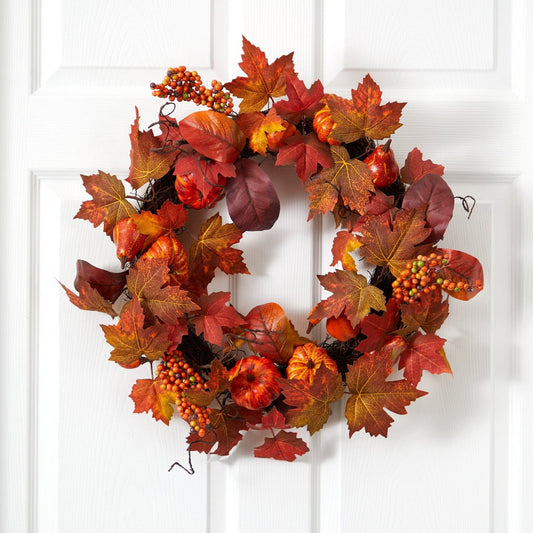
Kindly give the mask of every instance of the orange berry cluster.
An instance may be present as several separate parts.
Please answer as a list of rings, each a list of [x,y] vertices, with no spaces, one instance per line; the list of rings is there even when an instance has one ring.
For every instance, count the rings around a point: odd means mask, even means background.
[[[406,264],[406,268],[400,274],[392,284],[393,290],[393,297],[404,303],[414,303],[423,293],[427,294],[431,291],[433,291],[440,287],[450,291],[458,292],[462,290],[469,291],[482,289],[482,285],[480,280],[476,280],[473,286],[461,281],[455,282],[439,275],[442,267],[447,266],[449,259],[448,254],[440,255],[432,252],[429,256],[424,256],[420,255],[413,261]]]
[[[186,389],[203,389],[207,388],[206,381],[184,360],[183,353],[179,350],[175,350],[165,356],[162,363],[157,366],[157,376],[161,383],[161,387],[171,391],[176,392],[176,405],[177,411],[181,418],[185,420],[190,426],[202,438],[206,433],[205,427],[210,424],[209,415],[212,410],[208,407],[201,407],[187,402],[184,398]]]
[[[184,65],[176,68],[169,68],[166,75],[160,84],[152,82],[150,86],[153,95],[162,98],[167,98],[171,101],[191,101],[198,105],[203,105],[213,109],[213,110],[227,114],[231,113],[234,105],[230,93],[222,91],[223,86],[221,82],[215,79],[211,83],[211,89],[203,86],[201,76],[195,71],[188,71]]]

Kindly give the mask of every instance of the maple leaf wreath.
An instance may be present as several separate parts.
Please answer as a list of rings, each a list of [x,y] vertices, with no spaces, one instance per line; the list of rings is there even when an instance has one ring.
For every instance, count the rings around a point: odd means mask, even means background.
[[[155,419],[168,425],[175,412],[189,425],[188,452],[195,451],[227,456],[249,430],[264,430],[265,441],[254,449],[254,456],[292,461],[309,450],[294,428],[306,427],[311,435],[320,430],[330,417],[330,405],[346,395],[345,414],[350,438],[358,430],[385,437],[393,420],[387,411],[404,415],[408,405],[427,392],[416,389],[424,370],[436,374],[452,372],[443,348],[446,340],[435,334],[449,314],[448,296],[468,301],[484,287],[481,262],[465,252],[437,247],[453,214],[454,195],[442,176],[444,168],[425,159],[416,147],[409,153],[400,171],[388,139],[397,128],[404,103],[381,103],[381,89],[368,74],[351,94],[351,99],[325,93],[319,80],[308,89],[295,72],[291,52],[270,64],[262,51],[243,37],[242,75],[225,84],[215,80],[208,89],[197,72],[181,67],[169,69],[161,84],[151,83],[153,95],[167,100],[155,124],[158,133],[140,130],[138,110],[131,131],[131,166],[126,180],[134,191],[127,196],[122,180],[103,172],[81,178],[92,200],[84,201],[76,217],[100,226],[113,241],[123,270],[113,273],[78,260],[74,292],[63,286],[70,299],[78,308],[103,312],[119,320],[115,325],[101,325],[106,339],[113,348],[109,359],[127,369],[145,365],[149,377],[135,381],[130,395],[138,412],[151,412]],[[317,276],[323,288],[332,294],[310,310],[308,331],[325,318],[328,335],[324,341],[314,341],[299,334],[281,307],[275,303],[259,304],[243,316],[230,304],[231,292],[210,292],[209,285],[218,269],[228,275],[249,273],[237,244],[245,231],[269,230],[278,218],[280,204],[272,181],[257,160],[271,156],[277,165],[293,165],[310,199],[309,219],[332,212],[338,229],[332,247],[334,271]],[[205,218],[197,234],[185,229],[191,212],[210,209],[225,196],[231,223],[224,223],[218,213]],[[178,101],[189,101],[207,107],[178,121],[170,116]],[[355,251],[373,270],[369,276],[359,273],[353,256]],[[233,96],[241,99],[238,114],[233,107]],[[401,379],[389,379],[394,368]]]

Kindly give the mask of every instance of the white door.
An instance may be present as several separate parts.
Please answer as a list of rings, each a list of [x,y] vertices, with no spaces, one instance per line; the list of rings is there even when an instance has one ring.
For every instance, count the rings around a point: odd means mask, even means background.
[[[531,65],[533,6],[524,0],[368,1],[317,0],[221,1],[123,0],[3,0],[0,25],[1,47],[1,271],[2,296],[0,394],[0,530],[7,533],[71,533],[169,531],[224,533],[270,532],[528,532],[533,526],[529,509],[533,490],[531,461],[533,368],[527,342],[530,328],[532,172],[533,69]],[[327,92],[345,95],[369,72],[384,90],[384,100],[406,101],[401,128],[394,136],[394,148],[399,161],[416,145],[426,157],[446,166],[445,176],[457,196],[475,196],[477,203],[470,221],[458,207],[446,242],[479,257],[485,267],[486,291],[469,303],[456,303],[442,331],[454,376],[424,376],[421,387],[431,393],[410,406],[406,417],[397,417],[386,440],[358,433],[349,440],[340,407],[335,409],[328,427],[310,440],[311,453],[292,463],[252,458],[253,438],[244,441],[228,458],[193,454],[194,476],[168,466],[176,460],[186,464],[186,425],[173,420],[169,428],[145,415],[134,414],[129,394],[134,380],[143,376],[143,369],[128,372],[107,361],[109,350],[99,326],[106,316],[79,311],[69,304],[56,279],[71,286],[77,257],[109,269],[115,266],[113,247],[87,221],[71,220],[86,197],[79,175],[104,170],[125,177],[129,166],[129,128],[137,105],[146,128],[160,107],[147,88],[170,66],[184,64],[202,73],[204,80],[230,80],[239,73],[242,34],[263,49],[270,60],[293,50],[296,69],[307,84],[322,78]],[[304,333],[307,313],[319,295],[314,274],[328,271],[331,226],[306,223],[308,205],[298,181],[285,169],[273,173],[282,202],[282,215],[272,232],[247,236],[241,243],[253,278],[234,281],[235,304],[243,313],[259,303],[278,301]],[[286,264],[292,257],[309,268],[293,276]]]

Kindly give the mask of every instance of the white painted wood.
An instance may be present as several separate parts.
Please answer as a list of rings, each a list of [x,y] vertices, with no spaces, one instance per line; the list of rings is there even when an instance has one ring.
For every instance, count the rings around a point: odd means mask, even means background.
[[[531,274],[533,241],[530,220],[533,138],[527,126],[533,122],[532,42],[525,30],[533,24],[533,6],[524,0],[476,0],[469,2],[382,1],[379,5],[341,0],[201,1],[193,3],[124,1],[4,0],[0,22],[1,97],[0,178],[2,194],[0,284],[4,304],[0,330],[0,531],[34,533],[134,532],[159,529],[216,533],[388,531],[529,532],[533,526],[528,510],[533,492],[531,456],[533,388],[533,366],[529,352]],[[68,302],[55,280],[71,285],[78,256],[104,267],[114,266],[112,244],[87,222],[71,220],[85,196],[79,176],[101,169],[125,177],[129,163],[129,127],[137,104],[145,128],[155,116],[160,103],[149,97],[148,82],[159,80],[167,66],[184,63],[201,71],[205,80],[237,76],[242,34],[266,51],[270,60],[294,50],[297,71],[308,84],[320,76],[329,91],[347,96],[368,71],[383,88],[384,100],[408,101],[393,147],[400,162],[415,145],[429,158],[446,166],[446,177],[456,194],[476,196],[477,205],[470,221],[458,206],[445,242],[480,257],[486,269],[486,291],[470,303],[454,302],[452,315],[441,331],[455,376],[424,376],[420,387],[431,393],[409,407],[407,416],[396,415],[387,440],[357,433],[349,440],[340,405],[335,407],[329,427],[309,440],[312,452],[290,465],[251,457],[259,435],[250,431],[237,451],[226,458],[194,456],[195,476],[166,469],[175,460],[186,462],[184,425],[175,420],[169,428],[145,415],[135,415],[128,394],[141,369],[128,372],[107,361],[109,350],[98,326],[108,318],[76,310]],[[241,245],[253,277],[217,281],[217,288],[234,291],[234,302],[243,313],[259,303],[276,300],[286,309],[302,334],[306,316],[320,293],[314,274],[329,271],[332,221],[306,223],[307,208],[301,185],[290,169],[269,167],[282,200],[282,215],[272,232],[246,235]],[[193,108],[180,105],[180,117]]]

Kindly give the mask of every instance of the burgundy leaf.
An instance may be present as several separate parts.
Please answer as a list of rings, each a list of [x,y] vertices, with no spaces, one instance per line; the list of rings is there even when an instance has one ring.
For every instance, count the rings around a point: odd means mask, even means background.
[[[76,265],[77,269],[77,275],[73,286],[79,291],[79,280],[88,282],[90,286],[99,292],[102,297],[111,302],[115,302],[122,292],[126,284],[126,279],[127,271],[121,272],[112,272],[96,267],[84,260],[78,260]]]

